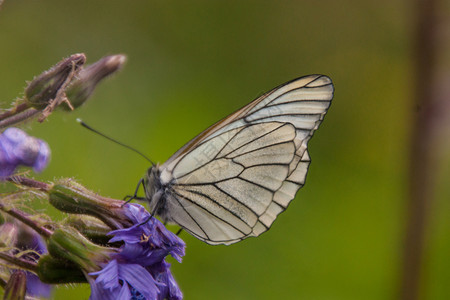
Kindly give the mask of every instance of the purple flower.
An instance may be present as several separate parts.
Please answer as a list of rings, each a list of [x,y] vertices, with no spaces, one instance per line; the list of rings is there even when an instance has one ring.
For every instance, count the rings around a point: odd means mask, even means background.
[[[101,271],[88,274],[97,277],[95,281],[91,280],[91,300],[104,299],[144,299],[148,300],[159,299],[182,299],[182,294],[170,271],[170,265],[165,261],[165,257],[169,254],[180,262],[185,253],[185,243],[177,236],[166,229],[160,221],[153,217],[149,220],[150,214],[140,204],[126,204],[124,207],[125,213],[134,226],[109,232],[114,236],[109,242],[123,242],[119,252],[113,255],[111,260]],[[123,298],[117,296],[123,294]]]
[[[161,262],[161,263],[153,265],[149,270],[152,275],[155,279],[157,283],[158,287],[160,291],[160,297],[157,299],[182,299],[183,297],[182,293],[170,271],[170,264],[164,261]]]
[[[39,139],[29,136],[23,131],[17,128],[7,128],[0,136],[0,176],[9,176],[13,174],[16,168],[20,165],[30,166],[37,172],[42,171],[48,164],[50,157],[50,150],[47,143]]]
[[[149,272],[143,267],[137,264],[120,263],[115,259],[113,259],[99,272],[90,273],[91,276],[98,275],[94,282],[91,282],[91,295],[90,299],[103,299],[107,300],[120,299],[131,299],[132,289],[136,290],[147,299],[157,299],[157,295],[159,291],[155,281]]]
[[[36,297],[40,297],[49,298],[51,295],[52,288],[51,285],[46,284],[40,281],[39,277],[33,273],[29,272],[26,272],[27,282],[27,288],[26,286],[27,295]]]
[[[32,250],[35,252],[29,252],[22,256],[23,259],[31,261],[38,261],[41,255],[47,253],[47,248],[44,240],[39,234],[32,230],[27,227],[19,227],[16,238],[14,243],[15,249],[14,253],[17,253],[17,251],[25,251]],[[39,277],[33,273],[26,271],[26,293],[28,296],[49,298],[51,294],[52,289],[51,285],[46,284],[40,281]],[[12,223],[5,223],[0,229],[1,230],[6,226]]]
[[[33,273],[29,272],[26,272],[27,282],[27,295],[38,297],[50,298],[51,293],[52,289],[51,285],[46,284],[40,281],[39,277]],[[31,235],[31,238],[28,242],[27,248],[32,249],[38,253],[43,254],[47,253],[47,249],[44,241],[40,235],[33,231]]]

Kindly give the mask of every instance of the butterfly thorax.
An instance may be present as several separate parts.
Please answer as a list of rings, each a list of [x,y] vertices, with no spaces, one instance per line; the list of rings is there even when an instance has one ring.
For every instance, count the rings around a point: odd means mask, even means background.
[[[147,173],[144,179],[145,191],[146,198],[149,203],[149,209],[151,213],[160,216],[163,221],[166,221],[165,208],[166,201],[165,192],[165,187],[162,183],[160,178],[160,174],[159,165],[155,165],[148,169]]]

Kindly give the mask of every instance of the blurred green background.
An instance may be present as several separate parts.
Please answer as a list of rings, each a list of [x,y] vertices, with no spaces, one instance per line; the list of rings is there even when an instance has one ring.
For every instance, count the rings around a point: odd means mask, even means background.
[[[121,72],[101,85],[89,103],[73,113],[56,112],[43,124],[31,123],[24,127],[28,132],[47,141],[52,149],[52,163],[38,178],[48,180],[64,177],[73,177],[86,186],[106,196],[120,198],[133,192],[136,184],[150,165],[142,158],[83,129],[74,120],[81,118],[92,126],[142,151],[156,161],[163,162],[186,142],[208,126],[279,84],[299,76],[316,73],[329,75],[335,83],[335,98],[323,124],[309,145],[312,162],[306,185],[286,212],[279,217],[270,231],[257,238],[251,238],[231,246],[210,246],[184,233],[180,236],[187,242],[187,252],[182,264],[173,262],[172,270],[187,299],[397,299],[405,225],[410,124],[414,111],[412,83],[413,75],[412,59],[413,9],[408,1],[228,1],[117,1],[5,0],[0,13],[0,107],[5,108],[24,90],[25,82],[68,55],[80,52],[86,53],[89,63],[109,54],[124,53],[129,60]],[[427,299],[450,299],[450,218],[449,155],[443,161],[426,241],[422,298]],[[88,299],[89,286],[60,286],[53,295],[55,299]]]

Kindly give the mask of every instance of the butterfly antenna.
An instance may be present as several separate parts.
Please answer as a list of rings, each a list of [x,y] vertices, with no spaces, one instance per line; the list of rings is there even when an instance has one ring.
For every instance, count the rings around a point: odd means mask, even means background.
[[[85,122],[78,118],[77,117],[77,122],[81,124],[82,126],[91,131],[111,141],[128,149],[133,151],[148,161],[149,161],[154,167],[155,163],[142,153],[136,149],[130,146],[120,142],[100,132],[86,124]]]

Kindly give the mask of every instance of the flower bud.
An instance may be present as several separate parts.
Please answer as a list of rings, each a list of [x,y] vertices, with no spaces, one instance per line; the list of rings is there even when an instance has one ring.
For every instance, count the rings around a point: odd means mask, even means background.
[[[76,265],[74,263],[52,257],[51,255],[45,255],[40,257],[37,267],[37,274],[42,282],[49,284],[79,283],[83,283],[87,281],[81,269]]]
[[[16,270],[11,276],[5,288],[5,291],[3,299],[8,300],[21,300],[25,299],[27,279],[25,271],[20,270]]]
[[[89,272],[96,271],[100,269],[99,265],[103,264],[110,259],[111,254],[112,254],[116,251],[112,248],[108,248],[96,245],[90,241],[73,228],[68,227],[56,229],[47,241],[48,252],[54,257],[72,262],[83,270]]]
[[[71,83],[66,92],[67,97],[74,108],[77,108],[87,101],[94,91],[98,83],[110,75],[118,71],[122,67],[126,60],[126,55],[113,55],[111,56],[107,56],[92,64],[82,69],[75,80]],[[70,110],[69,106],[62,106],[60,107],[66,110]]]
[[[100,245],[107,245],[110,238],[107,234],[111,231],[111,228],[105,225],[103,222],[96,218],[90,216],[84,215],[71,215],[64,220],[64,224],[72,227],[79,231],[83,235],[93,242]]]
[[[5,130],[0,136],[0,176],[8,176],[12,175],[16,168],[20,165],[30,166],[37,172],[42,171],[48,164],[50,157],[50,149],[47,143],[39,139],[29,136],[23,131],[17,128],[12,127]]]
[[[39,109],[43,109],[55,98],[57,94],[79,70],[84,65],[86,58],[84,54],[74,54],[58,63],[49,70],[44,72],[32,80],[25,90],[25,99],[30,106]]]
[[[112,229],[116,229],[130,226],[131,223],[125,213],[123,207],[124,201],[103,197],[96,194],[73,181],[67,181],[54,185],[49,191],[49,201],[51,205],[64,212],[76,214],[83,214],[93,216],[101,220]]]

